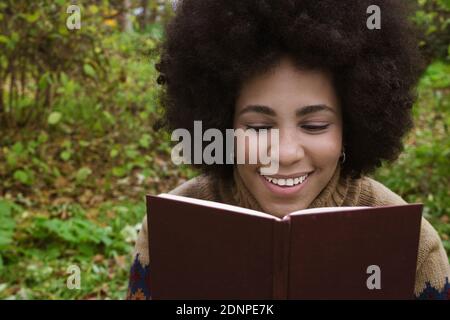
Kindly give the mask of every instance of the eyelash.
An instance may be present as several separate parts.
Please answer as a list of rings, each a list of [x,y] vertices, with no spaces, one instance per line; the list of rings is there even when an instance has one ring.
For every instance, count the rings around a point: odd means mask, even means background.
[[[305,130],[314,131],[319,131],[327,129],[329,126],[329,124],[325,125],[317,126],[308,125],[304,125],[301,127],[307,129]]]
[[[302,125],[301,127],[309,131],[315,131],[313,132],[324,130],[328,128],[329,126],[329,124],[325,125],[318,126],[308,125]],[[273,127],[269,126],[246,126],[246,129],[253,129],[257,131],[265,129],[269,130]]]

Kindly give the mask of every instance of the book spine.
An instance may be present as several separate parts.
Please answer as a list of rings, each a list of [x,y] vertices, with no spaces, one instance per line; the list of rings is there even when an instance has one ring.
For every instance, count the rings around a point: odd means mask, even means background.
[[[288,298],[288,289],[289,267],[289,261],[290,247],[289,243],[290,239],[290,219],[279,221],[274,221],[273,228],[273,299],[280,300]]]

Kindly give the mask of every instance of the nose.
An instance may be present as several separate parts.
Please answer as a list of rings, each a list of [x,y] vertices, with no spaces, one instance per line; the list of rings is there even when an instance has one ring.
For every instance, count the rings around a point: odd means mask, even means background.
[[[304,158],[305,154],[303,146],[299,137],[297,133],[297,127],[289,128],[279,128],[279,154],[278,159],[280,167],[288,167],[296,163]]]

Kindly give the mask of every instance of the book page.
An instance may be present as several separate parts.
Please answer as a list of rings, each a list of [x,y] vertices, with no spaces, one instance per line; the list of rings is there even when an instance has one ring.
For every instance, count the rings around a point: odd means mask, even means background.
[[[330,212],[336,212],[353,210],[357,210],[371,208],[371,207],[364,206],[360,206],[350,207],[342,206],[344,207],[324,207],[305,209],[301,210],[290,213],[288,216],[298,215],[311,214],[316,214]]]
[[[212,201],[193,198],[169,194],[167,193],[163,193],[158,195],[158,197],[179,201],[209,207],[232,211],[240,213],[247,214],[264,218],[273,219],[279,221],[286,219],[290,216],[298,215],[323,213],[330,212],[336,212],[354,210],[369,208],[371,207],[358,206],[360,207],[324,207],[305,209],[296,211],[289,214],[281,218],[279,217],[262,212],[241,207]]]
[[[209,207],[226,210],[265,218],[277,220],[282,220],[275,216],[258,211],[245,208],[217,202],[192,198],[181,196],[164,193],[157,196],[159,197],[188,203]]]

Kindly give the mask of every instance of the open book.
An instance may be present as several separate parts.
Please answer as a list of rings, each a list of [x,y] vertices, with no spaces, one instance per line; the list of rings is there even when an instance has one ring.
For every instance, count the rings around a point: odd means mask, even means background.
[[[332,207],[301,210],[280,218],[264,213],[235,206],[167,194],[156,196],[147,195],[147,210],[150,260],[150,290],[152,299],[402,299],[413,298],[415,276],[422,211],[422,204],[379,207]]]

